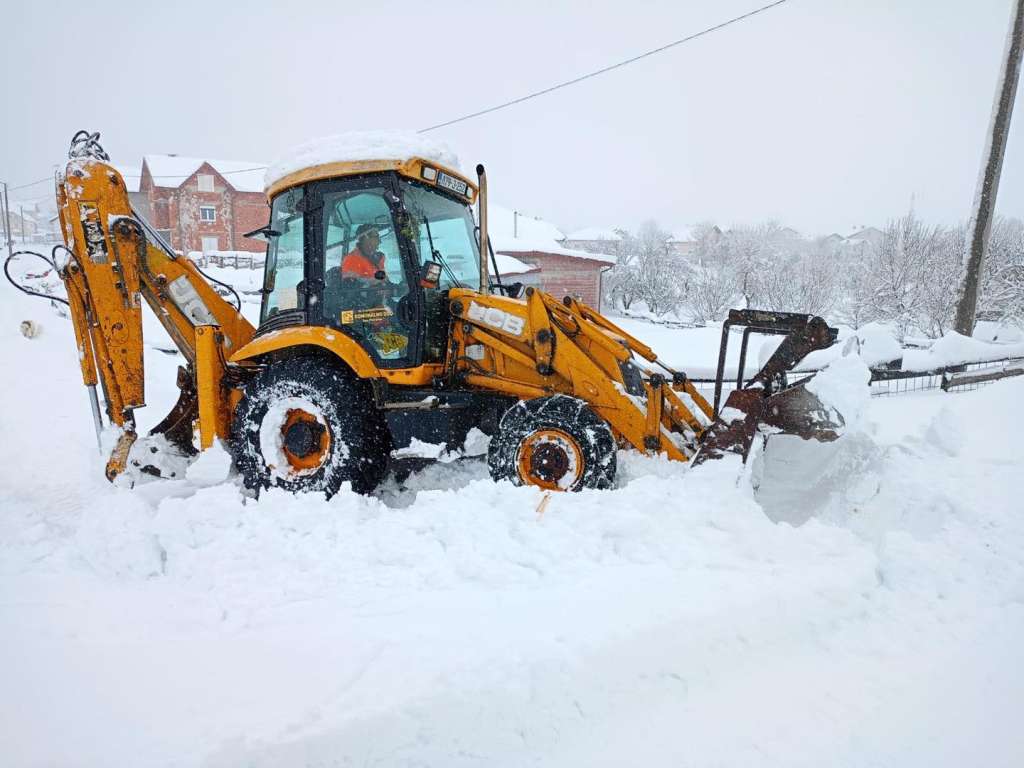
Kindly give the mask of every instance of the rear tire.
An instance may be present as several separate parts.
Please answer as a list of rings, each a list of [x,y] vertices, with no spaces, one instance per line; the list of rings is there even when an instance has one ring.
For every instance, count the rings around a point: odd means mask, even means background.
[[[244,396],[237,406],[232,427],[232,448],[236,464],[247,487],[255,489],[277,487],[294,492],[324,492],[329,498],[347,481],[357,493],[369,493],[377,487],[385,475],[391,448],[390,435],[381,411],[374,407],[362,383],[350,373],[322,358],[300,357],[272,363],[246,387]]]
[[[616,444],[610,428],[584,401],[564,394],[519,402],[506,412],[489,446],[488,463],[491,475],[496,480],[509,480],[518,485],[535,485],[544,489],[577,491],[586,488],[606,489],[613,485],[616,469]]]

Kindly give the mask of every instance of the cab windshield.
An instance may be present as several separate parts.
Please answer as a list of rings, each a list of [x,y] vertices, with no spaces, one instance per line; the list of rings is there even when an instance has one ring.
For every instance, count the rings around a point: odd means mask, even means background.
[[[405,209],[410,217],[408,237],[417,253],[417,260],[420,264],[433,260],[443,265],[439,287],[443,289],[457,287],[480,288],[479,252],[478,241],[475,234],[475,224],[469,207],[420,184],[404,180],[400,182]]]

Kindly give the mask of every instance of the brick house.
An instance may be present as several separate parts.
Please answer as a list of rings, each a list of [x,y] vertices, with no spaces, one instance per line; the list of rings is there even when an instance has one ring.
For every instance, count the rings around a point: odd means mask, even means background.
[[[125,176],[133,202],[150,223],[178,252],[240,251],[263,252],[266,246],[258,241],[245,238],[243,234],[265,225],[270,214],[263,188],[264,164],[259,162],[229,161],[183,157],[175,155],[145,155],[139,176],[138,191],[134,191],[131,177]]]
[[[553,225],[541,219],[525,216],[517,212],[491,204],[488,213],[489,232],[496,254],[513,258],[517,264],[526,266],[526,270],[502,271],[509,281],[518,281],[535,286],[559,298],[569,295],[600,311],[603,273],[615,265],[615,256],[563,247],[565,236]]]

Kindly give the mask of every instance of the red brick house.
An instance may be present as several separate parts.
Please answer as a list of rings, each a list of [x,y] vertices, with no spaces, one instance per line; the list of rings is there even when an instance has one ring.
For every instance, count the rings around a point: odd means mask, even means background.
[[[518,281],[535,286],[559,298],[569,295],[600,311],[603,274],[615,264],[614,256],[563,247],[560,242],[565,237],[555,226],[541,219],[526,216],[500,206],[490,205],[488,219],[489,233],[496,253],[505,255],[528,267],[527,271],[515,270],[503,275],[511,282]]]
[[[258,241],[245,238],[243,234],[265,225],[270,214],[263,188],[265,163],[253,162],[211,160],[170,155],[146,155],[143,160],[137,198],[144,201],[145,210],[140,211],[177,251],[185,253],[192,251],[265,251],[265,245]]]

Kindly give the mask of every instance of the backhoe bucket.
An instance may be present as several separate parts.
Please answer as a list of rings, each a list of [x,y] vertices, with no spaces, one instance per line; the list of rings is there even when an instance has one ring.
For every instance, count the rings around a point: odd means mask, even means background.
[[[714,403],[714,421],[704,434],[700,448],[693,458],[694,465],[729,454],[740,455],[745,463],[757,435],[788,434],[824,442],[836,440],[844,425],[843,416],[805,388],[809,377],[793,385],[787,385],[786,374],[811,352],[831,346],[838,333],[817,316],[754,310],[732,310],[723,327]],[[750,333],[787,335],[762,369],[744,385],[743,369]],[[730,394],[723,407],[719,409],[730,326],[745,326],[736,389]]]

